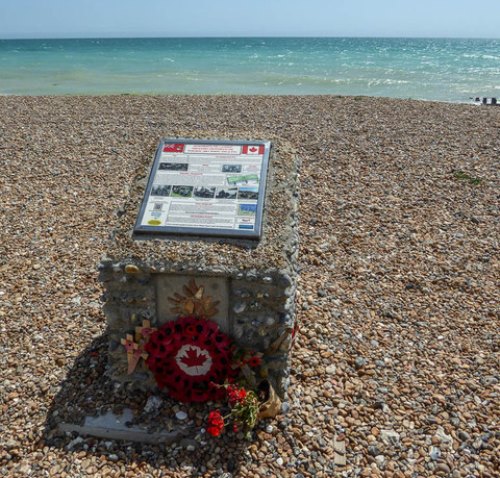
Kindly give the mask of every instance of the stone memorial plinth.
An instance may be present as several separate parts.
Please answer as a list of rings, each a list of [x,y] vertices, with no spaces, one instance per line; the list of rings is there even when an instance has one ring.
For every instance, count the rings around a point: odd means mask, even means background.
[[[139,356],[131,369],[124,347],[124,337],[132,338],[142,328],[156,328],[180,315],[207,315],[243,349],[249,349],[262,354],[261,376],[267,378],[281,397],[285,395],[288,384],[290,351],[295,323],[295,299],[297,272],[298,234],[297,214],[298,196],[298,156],[288,144],[274,143],[269,159],[261,236],[258,240],[244,238],[134,234],[134,224],[138,215],[151,166],[149,158],[144,158],[144,162],[137,174],[128,199],[118,214],[117,227],[111,237],[108,251],[100,265],[100,279],[104,285],[105,313],[107,318],[110,346],[108,374],[115,380],[127,382],[144,389],[156,388],[155,380]]]

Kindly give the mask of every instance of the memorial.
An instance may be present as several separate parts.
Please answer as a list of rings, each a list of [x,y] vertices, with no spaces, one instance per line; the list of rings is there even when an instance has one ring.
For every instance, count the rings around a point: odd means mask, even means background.
[[[111,237],[107,254],[100,262],[100,277],[105,289],[105,310],[110,340],[108,374],[113,379],[146,390],[164,389],[172,398],[184,401],[202,401],[215,395],[205,393],[210,386],[230,381],[231,369],[224,365],[237,347],[239,360],[254,367],[257,379],[265,380],[281,398],[285,397],[289,381],[290,351],[295,331],[295,298],[297,278],[298,230],[298,156],[287,143],[259,141],[225,141],[173,138],[160,141],[152,164],[145,158],[131,188],[130,194],[117,219],[117,226]]]

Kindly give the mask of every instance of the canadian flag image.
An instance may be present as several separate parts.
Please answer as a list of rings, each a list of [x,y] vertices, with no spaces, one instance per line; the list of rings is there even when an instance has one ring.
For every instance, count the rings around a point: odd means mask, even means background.
[[[264,145],[244,145],[242,149],[242,154],[256,155],[260,155],[264,154],[265,149]]]
[[[184,144],[180,143],[166,143],[163,148],[163,152],[169,152],[180,153],[184,151]]]

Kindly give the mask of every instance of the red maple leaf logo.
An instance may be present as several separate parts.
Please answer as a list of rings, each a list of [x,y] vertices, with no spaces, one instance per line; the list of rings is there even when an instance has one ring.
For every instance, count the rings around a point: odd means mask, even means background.
[[[167,143],[164,145],[163,152],[183,152],[184,150],[184,144],[174,143]]]
[[[192,348],[186,351],[186,356],[182,357],[181,360],[187,367],[201,366],[206,362],[207,358],[205,355],[201,354],[198,353],[198,350]]]
[[[256,152],[257,150],[258,149],[254,146],[253,146],[249,148],[249,151],[252,152]]]

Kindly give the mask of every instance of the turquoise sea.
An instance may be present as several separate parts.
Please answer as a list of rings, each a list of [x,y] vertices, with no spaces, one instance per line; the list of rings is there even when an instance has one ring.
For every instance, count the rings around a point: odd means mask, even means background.
[[[306,95],[310,94],[363,95],[459,102],[466,102],[474,96],[500,97],[500,40],[469,39],[335,38],[125,38],[113,39],[0,40],[0,95],[120,94],[259,94]]]

